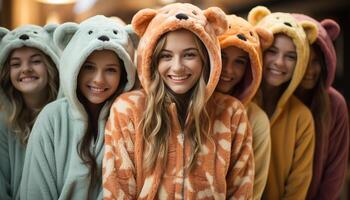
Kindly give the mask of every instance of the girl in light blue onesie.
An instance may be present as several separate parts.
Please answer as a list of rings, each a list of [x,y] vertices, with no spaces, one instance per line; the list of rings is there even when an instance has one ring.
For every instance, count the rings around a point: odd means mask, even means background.
[[[43,27],[32,25],[25,25],[10,31],[5,28],[0,28],[0,200],[13,199],[19,199],[19,187],[21,179],[26,148],[31,129],[38,114],[43,107],[48,103],[56,99],[59,85],[58,71],[59,51],[53,44],[53,33],[58,25],[48,25]]]
[[[79,200],[92,199],[102,199],[102,170],[101,166],[104,153],[104,133],[105,123],[109,113],[110,105],[116,97],[124,91],[128,91],[133,87],[135,79],[135,67],[132,63],[137,39],[130,26],[119,25],[115,20],[101,16],[96,16],[83,21],[80,25],[68,22],[57,28],[54,34],[54,41],[63,51],[60,62],[60,79],[64,97],[47,105],[39,115],[34,125],[28,144],[22,178],[20,195],[22,200],[43,199],[75,199]]]

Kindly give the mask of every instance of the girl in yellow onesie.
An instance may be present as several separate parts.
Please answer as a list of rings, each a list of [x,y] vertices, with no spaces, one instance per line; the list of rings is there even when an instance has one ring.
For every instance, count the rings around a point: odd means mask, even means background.
[[[272,13],[265,7],[259,6],[252,9],[248,16],[248,20],[251,24],[269,29],[274,35],[274,40],[271,46],[264,51],[263,60],[263,77],[261,86],[257,96],[257,102],[269,116],[271,125],[271,136],[272,150],[270,166],[267,184],[263,195],[263,199],[305,199],[312,175],[312,168],[315,138],[313,119],[310,110],[293,95],[293,93],[302,79],[307,66],[309,54],[309,44],[315,41],[317,34],[317,28],[315,24],[307,21],[297,22],[294,17],[287,13]]]

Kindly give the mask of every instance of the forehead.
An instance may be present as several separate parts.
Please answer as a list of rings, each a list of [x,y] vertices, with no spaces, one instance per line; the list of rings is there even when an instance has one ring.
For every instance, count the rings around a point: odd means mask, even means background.
[[[35,48],[29,47],[19,47],[21,48],[14,49],[11,54],[11,58],[14,57],[26,56],[30,56],[36,54],[41,54],[41,51]]]
[[[177,49],[177,50],[189,48],[194,48],[196,47],[195,36],[193,33],[187,30],[181,29],[182,30],[178,30],[167,33],[166,38],[165,49]]]
[[[273,46],[277,47],[291,51],[295,51],[296,49],[295,45],[292,39],[288,36],[284,34],[276,34],[274,37],[274,39]]]
[[[102,50],[98,50],[94,51],[88,56],[86,60],[88,61],[97,62],[119,62],[119,58],[116,53],[111,50],[107,50],[106,49]]]

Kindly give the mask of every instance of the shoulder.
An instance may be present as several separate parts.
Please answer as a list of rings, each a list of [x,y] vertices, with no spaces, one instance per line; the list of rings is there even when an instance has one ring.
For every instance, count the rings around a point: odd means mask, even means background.
[[[329,96],[332,109],[333,110],[340,110],[342,112],[347,111],[347,105],[344,97],[335,89],[331,87],[328,91],[328,94]]]
[[[131,112],[136,111],[142,111],[143,107],[144,108],[146,97],[146,93],[143,91],[145,90],[135,90],[133,91],[124,93],[118,96],[113,103],[111,108],[111,112],[114,113],[127,113],[129,109]]]
[[[214,92],[210,99],[208,103],[210,105],[214,104],[216,108],[233,108],[236,110],[244,110],[245,112],[245,108],[243,104],[236,98],[232,96],[228,95],[218,92]]]
[[[304,119],[308,118],[312,119],[312,114],[309,108],[299,100],[296,96],[292,95],[289,101],[289,105],[287,113],[288,112],[290,112],[292,116],[295,116],[299,118],[304,118]]]

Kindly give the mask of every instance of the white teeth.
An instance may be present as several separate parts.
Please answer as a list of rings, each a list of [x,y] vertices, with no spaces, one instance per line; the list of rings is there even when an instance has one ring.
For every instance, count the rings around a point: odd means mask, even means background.
[[[283,73],[283,72],[273,69],[270,68],[269,71],[273,74],[278,75],[282,75]]]
[[[227,81],[231,81],[232,79],[233,78],[229,78],[227,77],[222,76],[221,75],[220,80]]]
[[[28,82],[38,79],[35,77],[24,77],[26,78],[21,78],[20,81],[23,82]]]
[[[104,88],[100,88],[89,86],[89,87],[92,91],[97,93],[105,91],[105,89]]]
[[[190,76],[188,75],[184,76],[170,76],[171,79],[178,81],[184,80],[188,78]]]

